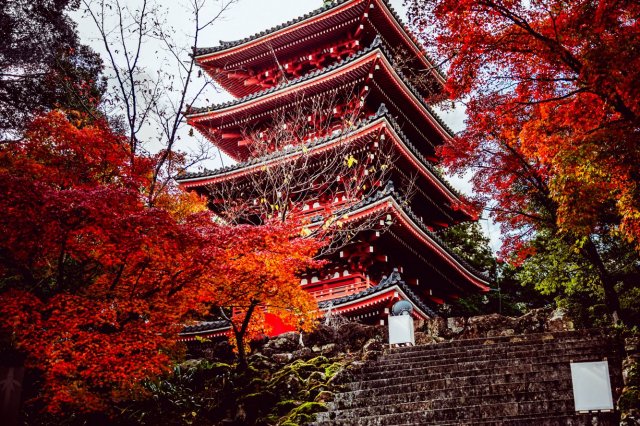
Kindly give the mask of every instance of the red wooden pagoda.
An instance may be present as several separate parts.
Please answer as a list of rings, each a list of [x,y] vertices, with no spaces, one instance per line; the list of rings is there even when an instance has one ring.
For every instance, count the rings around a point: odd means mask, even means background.
[[[233,182],[239,199],[252,197],[250,178],[275,165],[295,162],[305,155],[307,168],[320,163],[347,146],[359,173],[368,173],[371,158],[383,149],[392,154],[393,161],[384,177],[375,182],[375,191],[363,191],[346,199],[337,182],[332,182],[329,196],[308,190],[287,207],[306,220],[310,229],[321,227],[338,214],[343,226],[355,225],[369,219],[373,225],[360,229],[350,244],[327,256],[330,264],[324,270],[301,277],[301,285],[316,297],[322,310],[369,322],[383,321],[390,306],[399,299],[411,301],[416,318],[432,317],[437,305],[469,293],[488,291],[488,279],[454,254],[437,236],[438,231],[454,224],[475,219],[466,204],[435,169],[435,148],[451,137],[451,132],[424,100],[440,88],[445,79],[385,0],[338,0],[300,18],[236,42],[222,42],[217,48],[196,48],[196,61],[205,71],[237,99],[220,105],[190,110],[187,115],[188,122],[238,163],[218,170],[186,174],[178,180],[182,187],[209,196],[213,210],[222,208],[213,195],[217,187]],[[267,138],[275,115],[329,94],[336,99],[330,112],[309,112],[308,121],[313,123],[321,114],[328,125],[291,138],[291,143],[274,146],[267,152],[255,149],[256,138]],[[225,324],[213,322],[187,328],[183,334],[184,339],[224,332]],[[416,88],[402,71],[404,66],[420,70],[429,77]],[[411,182],[411,198],[405,193]]]

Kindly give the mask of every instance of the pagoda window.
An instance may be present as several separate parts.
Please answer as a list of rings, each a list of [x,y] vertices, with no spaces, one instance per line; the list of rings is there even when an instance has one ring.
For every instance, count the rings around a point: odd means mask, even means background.
[[[302,278],[304,279],[301,279],[300,284],[303,285],[308,284],[308,280],[306,278]]]
[[[343,277],[346,277],[350,275],[350,274],[349,270],[344,270],[343,273]]]
[[[311,278],[311,283],[315,283],[319,282],[319,278],[316,276],[315,276]]]
[[[336,278],[340,278],[340,274],[339,272],[335,272],[333,276],[334,280]]]

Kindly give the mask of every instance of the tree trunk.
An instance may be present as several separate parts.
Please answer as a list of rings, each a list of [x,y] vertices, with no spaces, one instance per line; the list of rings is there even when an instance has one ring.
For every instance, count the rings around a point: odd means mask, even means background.
[[[247,367],[246,353],[244,343],[245,336],[253,313],[258,303],[257,301],[253,300],[248,308],[244,318],[241,326],[239,330],[234,326],[234,332],[236,339],[236,343],[238,350],[238,368],[241,370],[245,370]]]
[[[612,323],[617,324],[623,321],[618,294],[615,289],[616,279],[606,268],[595,245],[589,237],[587,241],[583,246],[583,250],[587,258],[596,268],[599,277],[603,287],[606,306],[612,318]]]

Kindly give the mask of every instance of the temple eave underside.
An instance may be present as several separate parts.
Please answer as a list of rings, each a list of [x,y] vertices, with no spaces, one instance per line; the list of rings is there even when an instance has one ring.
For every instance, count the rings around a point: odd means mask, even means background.
[[[188,122],[234,159],[242,161],[250,156],[248,145],[240,143],[248,129],[256,127],[260,121],[270,124],[273,117],[296,108],[299,103],[311,103],[319,97],[329,98],[341,94],[340,100],[360,109],[363,114],[373,114],[379,105],[384,103],[405,132],[428,158],[434,159],[435,147],[451,137],[452,132],[428,105],[402,73],[393,65],[393,61],[378,42],[366,49],[334,65],[237,100],[207,108],[193,109],[188,113]],[[339,110],[335,117],[338,122],[344,118]],[[416,123],[429,122],[427,127]]]
[[[395,11],[385,0],[341,0],[292,21],[235,42],[221,42],[220,46],[213,48],[200,48],[196,50],[196,59],[201,66],[214,77],[231,93],[238,97],[257,91],[274,81],[277,76],[269,70],[281,71],[285,76],[294,77],[305,71],[301,59],[311,61],[316,68],[327,64],[322,61],[338,60],[358,49],[358,43],[364,45],[371,42],[375,36],[381,37],[391,50],[405,52],[407,56],[416,59],[415,66],[425,69],[430,71],[435,84],[442,84],[444,77],[401,21]],[[328,49],[313,48],[319,44],[332,47]],[[279,67],[274,67],[274,57],[278,57]],[[298,52],[305,52],[306,56],[300,57]]]

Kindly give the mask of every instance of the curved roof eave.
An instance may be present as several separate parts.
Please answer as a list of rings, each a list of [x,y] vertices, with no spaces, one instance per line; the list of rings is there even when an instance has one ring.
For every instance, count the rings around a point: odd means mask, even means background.
[[[391,183],[383,191],[379,191],[376,195],[367,198],[343,211],[337,212],[336,215],[339,216],[346,214],[349,218],[348,220],[355,220],[373,213],[375,209],[388,204],[398,216],[402,218],[407,225],[411,227],[427,244],[431,246],[437,251],[445,255],[444,259],[483,292],[489,291],[490,285],[488,276],[484,273],[478,271],[457,255],[434,233],[427,228],[415,215],[412,211],[406,208],[402,207],[396,198],[398,195],[395,191]],[[312,226],[321,226],[325,218],[317,218],[320,220],[312,221]]]
[[[379,284],[354,294],[331,300],[318,303],[320,310],[327,311],[334,308],[339,309],[352,304],[361,302],[391,290],[397,291],[402,294],[404,300],[409,300],[424,318],[432,318],[438,315],[424,303],[402,279],[397,269],[395,269],[388,277],[384,277]]]
[[[225,42],[221,41],[219,46],[204,48],[195,47],[193,56],[197,59],[203,59],[216,54],[221,54],[249,43],[255,43],[265,38],[272,37],[277,33],[285,30],[293,26],[298,26],[303,25],[306,21],[310,21],[343,9],[346,4],[350,2],[355,4],[361,2],[357,0],[334,0],[334,1],[320,8],[294,19],[242,39],[229,42]],[[407,28],[403,21],[393,7],[389,4],[387,0],[380,0],[379,4],[383,6],[397,24],[397,27],[406,40],[411,44],[416,52],[419,52],[419,58],[423,60],[433,70],[436,77],[440,82],[444,82],[446,75],[436,64],[434,60],[426,53],[421,45]]]
[[[375,53],[377,58],[382,58],[389,73],[406,91],[419,107],[423,109],[425,114],[445,138],[450,138],[454,137],[454,132],[424,100],[420,95],[418,91],[394,65],[387,50],[383,47],[380,39],[376,38],[370,46],[352,55],[345,59],[320,70],[316,70],[310,73],[292,80],[241,98],[208,107],[194,108],[184,115],[189,119],[195,119],[203,117],[210,113],[219,113],[239,107],[244,104],[249,104],[262,98],[282,95],[293,90],[297,85],[310,84],[317,80],[322,79],[333,73],[338,73],[347,67],[355,65],[356,61],[361,60]]]
[[[461,194],[447,182],[428,162],[403,133],[393,118],[387,115],[386,109],[382,105],[377,114],[366,120],[364,124],[350,130],[349,134],[342,133],[322,138],[307,144],[297,146],[290,150],[277,152],[270,155],[256,158],[229,166],[213,171],[206,171],[199,173],[190,174],[175,180],[181,184],[187,184],[191,182],[197,182],[236,173],[241,173],[243,169],[252,169],[264,166],[272,162],[277,161],[300,154],[305,149],[316,148],[329,144],[339,138],[350,137],[356,133],[364,130],[368,127],[376,124],[379,120],[383,120],[389,125],[385,126],[393,133],[396,140],[406,148],[406,154],[413,158],[416,163],[424,167],[424,171],[430,178],[450,200],[461,203]]]

